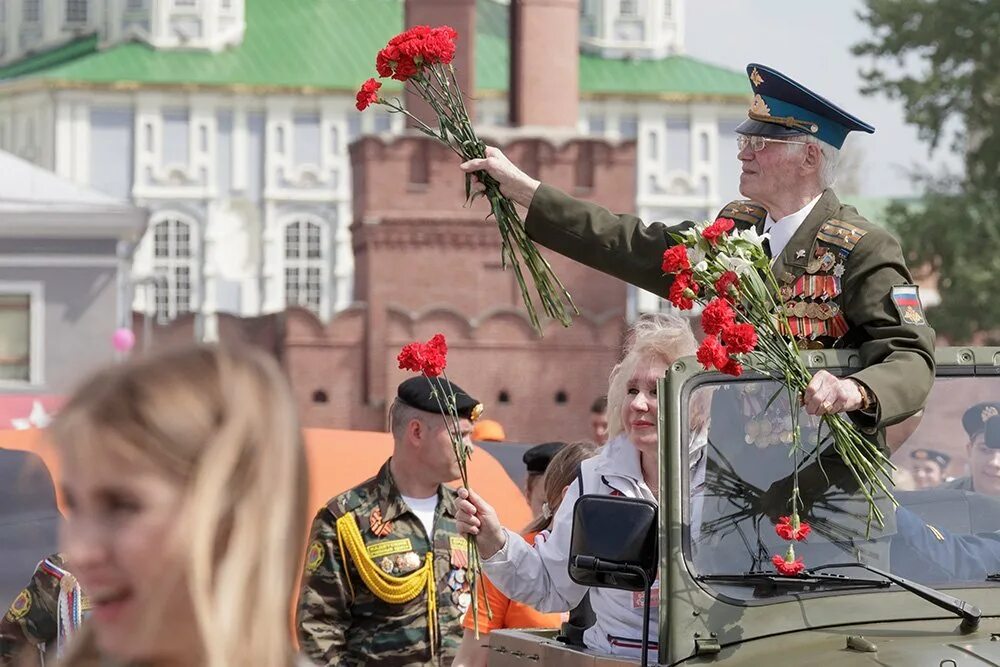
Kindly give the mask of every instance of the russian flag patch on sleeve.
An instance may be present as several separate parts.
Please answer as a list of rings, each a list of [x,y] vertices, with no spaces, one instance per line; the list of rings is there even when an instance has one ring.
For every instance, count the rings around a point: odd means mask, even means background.
[[[903,322],[912,325],[927,325],[926,319],[919,296],[917,285],[899,285],[892,287],[891,298],[896,307]]]

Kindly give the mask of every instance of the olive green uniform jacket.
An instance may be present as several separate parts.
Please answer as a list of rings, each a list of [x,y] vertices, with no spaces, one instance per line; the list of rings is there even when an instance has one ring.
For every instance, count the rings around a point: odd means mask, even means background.
[[[924,405],[934,378],[934,330],[927,325],[922,312],[906,314],[891,299],[892,287],[913,283],[897,240],[885,230],[869,222],[852,207],[841,204],[834,192],[827,188],[773,265],[773,272],[787,293],[782,295],[789,305],[821,303],[820,299],[811,297],[808,289],[798,289],[814,274],[837,279],[836,295],[821,300],[834,303],[847,329],[806,341],[814,347],[846,347],[859,349],[863,368],[852,376],[865,385],[878,401],[875,412],[850,414],[862,429],[874,433],[919,411]],[[648,226],[635,216],[614,214],[601,207],[571,197],[543,183],[534,195],[526,220],[526,231],[534,241],[559,253],[653,293],[665,296],[672,281],[661,269],[663,251],[675,243],[667,233],[690,227],[690,221],[674,227],[655,222]],[[727,204],[719,216],[733,218],[741,229],[753,226],[762,233],[765,210],[751,201]],[[835,260],[818,271],[810,264],[829,252]],[[817,325],[828,320],[814,320]]]
[[[464,634],[460,623],[471,600],[466,573],[466,539],[458,533],[455,517],[456,491],[440,485],[433,536],[427,536],[423,524],[402,499],[386,461],[376,476],[331,500],[315,517],[298,607],[299,640],[303,652],[318,665],[450,665]],[[346,567],[338,540],[336,520],[348,512],[353,513],[369,555],[384,572],[402,577],[423,566],[427,553],[433,551],[437,590],[438,642],[431,650],[426,591],[408,603],[392,604],[379,599],[364,585],[355,563],[345,547]]]

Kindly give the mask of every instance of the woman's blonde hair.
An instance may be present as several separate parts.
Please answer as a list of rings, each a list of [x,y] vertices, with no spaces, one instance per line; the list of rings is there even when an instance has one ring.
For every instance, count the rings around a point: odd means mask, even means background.
[[[534,533],[549,528],[553,517],[562,500],[564,489],[575,481],[580,473],[580,466],[583,461],[595,455],[599,449],[598,445],[589,441],[579,441],[568,444],[557,452],[545,470],[543,481],[544,485],[546,512],[536,518],[524,529],[524,533]]]
[[[304,448],[293,399],[278,363],[260,351],[234,347],[186,346],[144,357],[98,372],[75,393],[59,414],[50,432],[64,459],[70,457],[84,465],[107,465],[117,457],[149,466],[176,480],[184,489],[184,504],[176,520],[187,558],[183,575],[188,583],[206,666],[217,667],[232,665],[269,667],[293,664],[295,652],[290,630],[291,608],[306,535],[308,483]],[[97,653],[93,635],[85,631],[71,647],[65,665],[89,665]],[[156,609],[149,609],[149,623],[159,623]]]
[[[609,377],[608,404],[608,439],[614,438],[623,432],[622,409],[627,399],[628,384],[640,361],[657,360],[669,365],[681,357],[696,354],[697,344],[688,319],[669,314],[647,314],[642,316],[630,327],[625,340],[622,359],[612,370]]]

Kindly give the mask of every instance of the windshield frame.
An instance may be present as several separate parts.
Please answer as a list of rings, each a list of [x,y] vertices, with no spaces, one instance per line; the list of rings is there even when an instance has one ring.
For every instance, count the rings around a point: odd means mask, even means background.
[[[660,607],[660,646],[667,646],[667,655],[660,658],[668,665],[696,654],[696,637],[715,637],[722,646],[767,636],[812,628],[903,620],[955,618],[937,607],[914,599],[912,593],[898,588],[858,590],[830,590],[792,594],[757,600],[735,599],[720,593],[707,582],[696,581],[698,573],[690,559],[690,490],[687,431],[688,403],[694,390],[707,384],[736,383],[767,379],[750,372],[738,379],[705,370],[691,356],[674,362],[659,385],[660,491],[660,525],[661,587],[671,593],[660,597],[667,602]],[[1000,377],[1000,347],[964,348],[937,348],[937,377],[980,376]],[[860,369],[860,355],[854,350],[815,350],[801,354],[807,366],[814,370],[825,369],[837,376]],[[977,586],[961,585],[947,588],[948,593],[978,606],[985,617],[1000,616],[1000,599],[996,585],[985,582]],[[856,595],[871,596],[860,605]]]

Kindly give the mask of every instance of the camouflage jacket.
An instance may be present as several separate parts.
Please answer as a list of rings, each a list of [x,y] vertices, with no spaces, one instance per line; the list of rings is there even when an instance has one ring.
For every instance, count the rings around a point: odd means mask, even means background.
[[[392,666],[450,664],[462,638],[461,620],[471,600],[466,575],[466,540],[458,533],[455,521],[455,491],[440,485],[431,546],[421,521],[405,504],[394,481],[387,461],[373,478],[331,500],[314,518],[299,603],[297,620],[301,649],[318,665],[356,665],[375,664]],[[433,550],[437,590],[438,640],[433,653],[430,641],[426,592],[405,604],[390,604],[373,595],[364,583],[346,547],[342,556],[335,521],[349,512],[353,513],[369,555],[383,571],[400,577],[422,567],[427,553]]]
[[[0,666],[7,667],[14,664],[15,655],[23,660],[18,665],[43,664],[42,655],[49,652],[55,653],[61,642],[69,638],[88,606],[86,599],[81,593],[74,577],[65,570],[65,557],[61,554],[54,554],[39,563],[28,585],[16,598],[0,621]],[[65,594],[67,605],[66,613],[70,615],[60,626],[59,610],[60,592]]]

